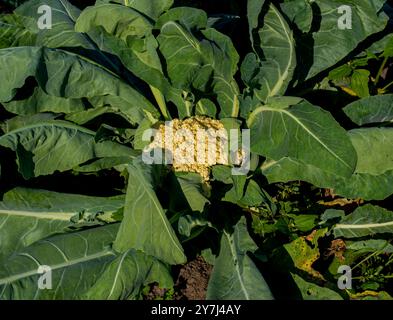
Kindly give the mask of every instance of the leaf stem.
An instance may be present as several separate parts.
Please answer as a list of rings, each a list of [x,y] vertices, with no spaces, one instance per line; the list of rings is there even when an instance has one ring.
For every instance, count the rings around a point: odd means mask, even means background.
[[[389,87],[393,85],[393,81],[391,82],[380,90],[384,91],[383,92],[387,90]]]
[[[388,60],[388,57],[385,57],[378,71],[375,81],[375,85],[377,85],[379,81],[383,71],[385,67]]]
[[[353,271],[355,269],[365,262],[374,256],[380,253],[380,251],[376,251],[374,252],[361,261],[352,268]]]

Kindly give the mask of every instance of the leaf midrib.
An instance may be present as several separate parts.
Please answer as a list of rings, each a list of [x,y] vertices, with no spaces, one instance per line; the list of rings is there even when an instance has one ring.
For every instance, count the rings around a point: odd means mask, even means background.
[[[40,219],[57,220],[70,221],[70,220],[77,212],[47,211],[30,211],[24,210],[4,209],[0,209],[0,217],[3,213],[4,214],[8,216],[22,216],[36,218]]]
[[[116,255],[113,250],[109,248],[106,248],[101,251],[100,252],[89,255],[84,256],[84,257],[66,261],[65,262],[54,265],[50,265],[51,270],[53,271],[64,268],[68,267],[81,263],[111,255],[116,256]],[[21,279],[30,277],[36,275],[37,275],[37,269],[34,269],[23,273],[11,276],[1,279],[0,280],[0,286],[6,284],[17,281]]]
[[[249,117],[248,121],[248,125],[250,128],[256,119],[256,116],[260,113],[265,111],[272,112],[277,112],[286,115],[292,119],[302,128],[315,140],[326,150],[338,160],[342,163],[348,168],[352,171],[352,167],[338,155],[332,150],[322,141],[300,120],[295,116],[288,111],[283,109],[276,109],[265,106],[261,106],[254,110],[250,116]]]
[[[231,242],[230,235],[229,236],[227,232],[224,232],[225,235],[227,239],[233,259],[235,267],[237,277],[238,277],[241,289],[244,294],[246,300],[250,300],[250,298],[246,288],[244,284],[243,279],[240,272],[239,263],[236,252],[236,249],[233,242]]]
[[[383,227],[389,226],[393,226],[393,221],[388,221],[390,222],[379,223],[361,224],[337,224],[335,228],[336,229],[369,229]]]

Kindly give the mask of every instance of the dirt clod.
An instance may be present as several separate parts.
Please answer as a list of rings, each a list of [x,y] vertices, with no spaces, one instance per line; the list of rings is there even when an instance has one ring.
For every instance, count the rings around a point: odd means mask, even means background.
[[[196,259],[188,263],[181,267],[175,286],[175,299],[180,300],[205,300],[208,283],[212,270],[212,266],[207,263],[202,257],[197,257]]]

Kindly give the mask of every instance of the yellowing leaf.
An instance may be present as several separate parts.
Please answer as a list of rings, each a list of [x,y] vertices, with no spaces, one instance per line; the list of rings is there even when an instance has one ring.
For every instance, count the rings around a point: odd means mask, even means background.
[[[291,257],[295,267],[300,270],[305,271],[313,277],[319,279],[324,280],[323,276],[311,266],[319,259],[320,255],[318,244],[318,239],[324,236],[327,232],[327,228],[318,230],[314,230],[309,236],[300,237],[288,244],[283,245],[287,252]]]

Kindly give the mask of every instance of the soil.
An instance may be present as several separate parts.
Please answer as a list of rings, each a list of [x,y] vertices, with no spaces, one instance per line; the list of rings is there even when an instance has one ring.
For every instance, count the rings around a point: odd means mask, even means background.
[[[157,285],[153,285],[151,289],[145,298],[148,300],[167,299],[182,300],[205,300],[208,283],[213,267],[209,264],[200,256],[195,259],[180,267],[177,279],[175,283],[173,297],[168,297],[168,290],[159,288]]]
[[[10,13],[12,12],[12,8],[8,5],[4,3],[0,0],[0,13],[6,14],[4,13]]]

